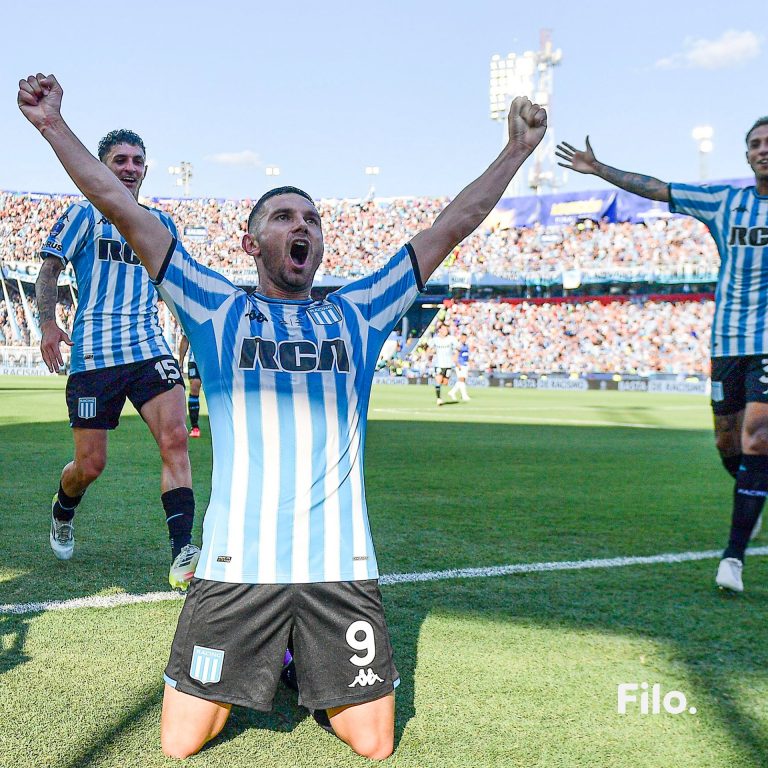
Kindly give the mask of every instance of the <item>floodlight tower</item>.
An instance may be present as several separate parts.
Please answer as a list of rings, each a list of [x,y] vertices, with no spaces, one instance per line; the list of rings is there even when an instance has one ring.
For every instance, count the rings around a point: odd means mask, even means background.
[[[699,181],[705,181],[708,177],[708,165],[707,161],[708,155],[714,150],[714,145],[712,140],[714,135],[714,130],[711,126],[705,125],[700,125],[693,128],[692,133],[692,137],[697,144],[699,155]]]
[[[528,186],[537,194],[541,194],[545,188],[556,189],[562,182],[556,173],[555,142],[551,119],[551,109],[554,84],[553,80],[554,68],[562,62],[562,51],[552,49],[551,30],[545,29],[540,32],[540,48],[539,52],[527,51],[520,55],[510,53],[504,60],[498,55],[492,56],[490,64],[490,118],[501,123],[503,130],[503,144],[507,143],[507,116],[512,99],[517,95],[526,96],[547,109],[549,120],[548,132],[535,151],[532,161],[528,161]],[[512,196],[522,194],[524,174],[519,172],[512,181],[506,193]]]
[[[190,182],[193,176],[193,166],[190,162],[182,161],[179,166],[170,166],[168,169],[168,173],[173,176],[176,176],[176,186],[181,186],[183,189],[183,193],[184,197],[189,197],[190,191]]]

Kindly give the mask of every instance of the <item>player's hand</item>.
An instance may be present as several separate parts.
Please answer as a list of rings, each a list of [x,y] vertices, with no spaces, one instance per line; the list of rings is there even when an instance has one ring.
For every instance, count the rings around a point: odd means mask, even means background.
[[[63,366],[64,362],[61,352],[60,345],[64,343],[71,347],[73,343],[67,333],[54,322],[50,320],[41,328],[42,332],[42,336],[40,347],[43,359],[50,372],[54,373],[58,373]]]
[[[547,124],[547,114],[545,109],[538,104],[532,102],[526,97],[516,97],[512,102],[508,116],[509,144],[523,145],[531,153],[540,142],[546,132]]]
[[[555,153],[559,158],[567,162],[558,162],[558,165],[567,169],[586,174],[596,174],[597,161],[590,143],[588,135],[585,140],[586,145],[586,149],[582,151],[565,142],[558,144]]]
[[[45,127],[61,117],[60,111],[63,91],[53,74],[45,76],[39,72],[36,76],[31,75],[25,80],[20,80],[17,98],[17,103],[22,113],[41,132]]]

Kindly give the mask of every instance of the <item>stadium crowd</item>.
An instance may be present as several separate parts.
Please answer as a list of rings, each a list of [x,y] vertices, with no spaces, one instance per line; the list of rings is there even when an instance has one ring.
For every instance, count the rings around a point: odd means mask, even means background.
[[[704,374],[708,372],[709,329],[713,313],[713,301],[670,301],[642,300],[602,302],[594,300],[575,303],[490,302],[482,301],[455,303],[439,315],[457,338],[461,332],[467,333],[470,347],[470,368],[483,372],[566,373]],[[12,299],[12,311],[21,332],[21,339],[14,338],[5,301],[0,299],[0,345],[34,345],[38,342],[31,333],[20,300]],[[405,355],[401,344],[399,352],[388,366],[391,372],[406,375],[430,374],[433,369],[432,353],[424,342]],[[74,308],[70,302],[60,302],[56,308],[60,326],[71,331]],[[164,305],[160,301],[160,322],[178,342],[178,331]],[[34,298],[28,294],[29,306],[36,312]]]
[[[442,319],[455,337],[466,332],[470,351],[470,368],[479,371],[502,373],[524,372],[530,374],[553,373],[577,374],[614,373],[646,375],[658,373],[708,375],[709,355],[709,334],[714,308],[713,301],[609,301],[592,300],[578,303],[480,302],[455,303],[445,313]],[[404,362],[405,374],[429,373],[433,368],[432,352],[425,343],[419,343]]]
[[[694,281],[716,274],[720,259],[704,225],[690,218],[670,218],[640,224],[585,221],[572,226],[554,228],[537,225],[523,228],[504,228],[498,223],[481,228],[455,250],[437,276],[448,270],[467,270],[480,277],[488,273],[503,278],[530,282],[554,280],[565,271],[582,272],[582,282],[589,282],[590,274],[628,280],[639,273],[681,277]],[[403,198],[371,201],[325,200],[318,204],[325,228],[326,257],[318,274],[351,279],[377,268],[417,230],[428,226],[448,202],[448,198]],[[188,249],[206,265],[225,270],[253,269],[253,264],[239,245],[252,204],[251,200],[179,199],[147,202],[171,214]],[[57,217],[75,197],[0,192],[0,259],[6,263],[34,263],[40,246]]]
[[[11,313],[15,319],[18,335],[14,332],[14,328],[10,318],[7,303],[0,293],[0,345],[13,346],[35,346],[39,341],[35,336],[26,319],[23,305],[19,298],[10,296],[11,304]],[[74,305],[70,302],[58,302],[56,309],[57,323],[68,332],[71,332],[75,311]],[[37,304],[30,286],[30,290],[26,294],[29,308],[37,319]]]
[[[585,300],[579,303],[454,303],[445,317],[455,335],[465,330],[470,338],[472,367],[482,371],[672,373],[703,373],[707,364],[708,329],[712,318],[712,302],[617,301],[606,303]],[[639,272],[683,276],[691,280],[718,272],[719,258],[705,227],[692,218],[658,219],[647,224],[584,222],[559,228],[486,226],[471,236],[452,253],[442,270],[460,270],[528,282],[553,280],[570,270],[581,273],[581,282],[588,283],[590,274],[629,280]],[[326,256],[318,274],[346,279],[371,272],[416,231],[430,224],[448,202],[447,198],[406,198],[390,200],[324,200],[319,205],[325,228]],[[252,200],[178,199],[147,202],[171,214],[188,249],[205,264],[227,272],[253,272],[253,263],[239,245]],[[0,192],[0,258],[4,264],[35,277],[39,248],[59,215],[76,197]],[[11,309],[21,335],[14,334],[5,301],[0,297],[0,345],[35,345],[16,292]],[[431,370],[430,352],[421,344],[407,354],[396,356],[391,368],[412,374]],[[69,330],[74,312],[71,302],[58,304],[59,323]],[[31,285],[27,282],[30,306],[36,311]]]

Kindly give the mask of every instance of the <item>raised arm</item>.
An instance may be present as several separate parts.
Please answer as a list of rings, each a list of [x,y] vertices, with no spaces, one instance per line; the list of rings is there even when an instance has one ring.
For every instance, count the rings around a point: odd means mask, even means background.
[[[64,267],[62,261],[55,257],[51,256],[43,259],[35,285],[40,327],[42,335],[40,346],[42,357],[50,372],[58,372],[64,363],[60,346],[62,342],[72,347],[72,342],[66,332],[57,325],[55,312],[58,299],[58,278]]]
[[[543,138],[547,124],[546,111],[537,104],[532,104],[526,97],[516,97],[512,103],[508,117],[509,139],[501,153],[483,174],[460,192],[457,196],[440,214],[429,229],[419,232],[411,241],[418,264],[422,280],[426,281],[456,245],[473,232],[487,217],[501,197],[516,172]]]
[[[86,198],[113,223],[153,278],[158,274],[173,237],[157,218],[138,204],[131,194],[119,181],[112,172],[88,151],[64,121],[60,113],[63,91],[53,75],[45,76],[39,73],[20,81],[17,102],[24,116],[36,127],[51,146],[68,174]]]
[[[596,160],[588,135],[585,140],[586,150],[579,150],[564,141],[557,146],[556,155],[566,162],[558,162],[560,166],[579,173],[595,175],[627,191],[646,198],[667,203],[670,201],[668,184],[654,177],[623,171],[604,164]]]

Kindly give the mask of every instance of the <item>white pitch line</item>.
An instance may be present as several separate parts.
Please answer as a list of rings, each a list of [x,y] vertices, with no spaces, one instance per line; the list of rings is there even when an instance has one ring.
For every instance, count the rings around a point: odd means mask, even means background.
[[[379,582],[382,586],[454,579],[495,577],[516,574],[592,569],[600,569],[653,564],[670,564],[720,558],[723,550],[695,551],[654,555],[592,559],[576,561],[560,561],[512,564],[508,565],[420,572],[387,574],[380,577]],[[83,608],[111,608],[134,604],[181,600],[183,595],[173,592],[155,592],[142,594],[123,593],[107,596],[90,596],[61,601],[49,601],[33,603],[0,605],[0,615],[16,615]],[[768,546],[749,548],[749,555],[768,555]]]
[[[416,573],[391,574],[380,577],[380,585],[387,585],[462,578],[493,577],[513,574],[590,569],[612,568],[648,564],[668,564],[722,558],[722,549],[696,552],[670,553],[656,555],[594,559],[577,561],[560,561],[516,564],[481,568],[469,568]],[[750,556],[768,554],[768,546],[749,548]]]
[[[655,430],[680,430],[689,428],[679,426],[657,425],[642,423],[554,418],[545,418],[534,416],[528,417],[524,414],[517,416],[498,414],[493,417],[499,421],[520,423],[535,426],[539,424],[568,425],[629,428]],[[436,411],[388,408],[374,408],[372,412],[400,415],[418,415],[431,416],[436,415]],[[480,415],[490,415],[483,412],[466,413],[468,418]],[[451,413],[452,416],[457,414]]]

